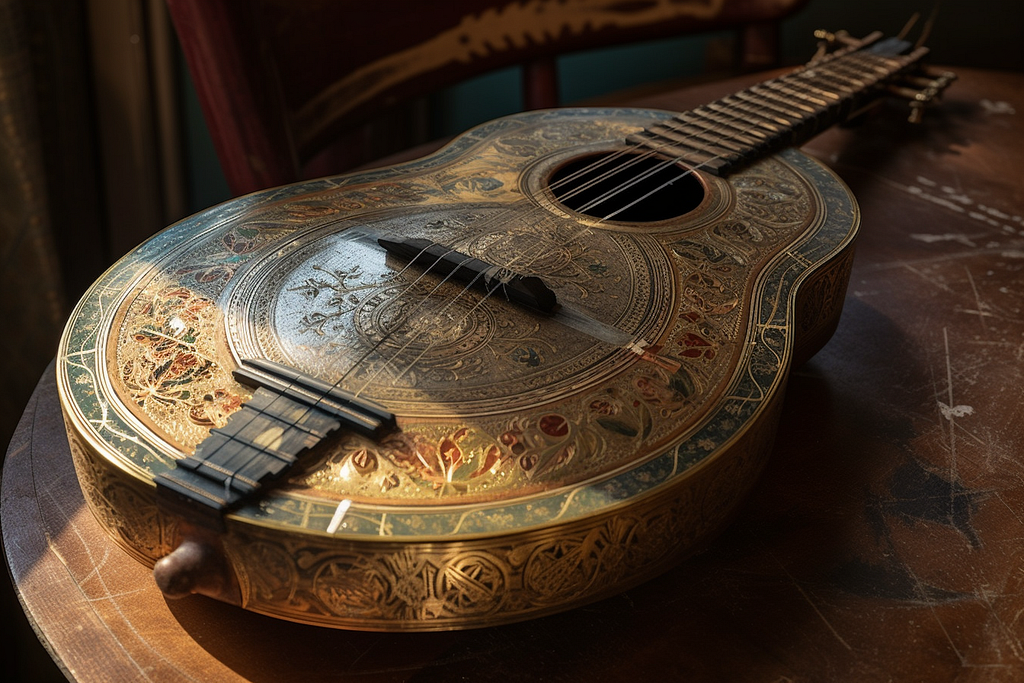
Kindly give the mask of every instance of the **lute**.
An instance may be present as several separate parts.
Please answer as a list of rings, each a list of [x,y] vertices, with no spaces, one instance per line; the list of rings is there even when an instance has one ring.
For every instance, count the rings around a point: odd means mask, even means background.
[[[519,114],[476,127],[430,157],[402,165],[291,185],[235,199],[173,225],[119,261],[81,298],[60,341],[58,385],[74,461],[87,502],[104,528],[128,552],[154,569],[160,587],[169,597],[199,592],[265,614],[309,624],[375,630],[468,628],[530,618],[584,604],[630,587],[670,567],[720,530],[756,479],[769,452],[789,369],[825,344],[838,322],[860,217],[853,197],[832,172],[793,146],[864,109],[916,68],[927,49],[873,35],[821,56],[798,70],[682,114],[628,109],[569,109]],[[953,77],[916,77],[918,107],[933,99]]]

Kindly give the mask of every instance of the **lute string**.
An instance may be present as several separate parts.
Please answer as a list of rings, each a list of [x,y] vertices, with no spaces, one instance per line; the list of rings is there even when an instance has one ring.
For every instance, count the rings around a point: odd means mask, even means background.
[[[691,174],[701,167],[723,156],[722,154],[718,154],[698,164],[693,165],[681,176],[675,177],[634,200],[628,205],[619,209],[612,213],[600,218],[596,224],[585,227],[572,237],[570,241],[577,239],[591,229],[610,219],[622,211],[642,201],[666,187]],[[567,178],[563,179],[558,183],[554,183],[548,187],[554,187],[559,184],[572,182],[577,177],[581,174],[589,172],[603,164],[611,163],[612,159],[631,152],[643,146],[639,144],[635,144],[632,148],[623,148],[615,154],[610,157],[606,157],[576,172]],[[340,386],[357,367],[369,357],[369,355],[375,352],[387,337],[394,332],[388,331],[372,348],[367,350],[358,361],[351,366],[333,385],[336,387]],[[638,181],[634,181],[607,192],[603,196],[591,201],[588,205],[589,209],[600,205],[616,194],[631,186]],[[412,341],[411,339],[388,361],[378,368],[377,372],[372,379],[371,377],[367,382],[357,393],[357,396],[364,391],[378,374],[382,371],[385,366],[396,360]],[[487,292],[463,318],[463,320],[486,301],[502,284],[499,282]],[[424,355],[430,351],[432,347],[428,345],[408,366],[397,375],[395,381],[402,376],[421,359]],[[734,133],[733,135],[720,137],[716,142],[734,138],[757,127],[756,123],[751,122],[749,126],[743,131]],[[420,306],[433,293],[447,281],[455,271],[453,271],[445,278],[433,288],[429,294],[422,300]],[[670,143],[666,143],[646,153],[646,156],[657,156],[661,147],[673,147],[677,145]],[[683,155],[676,158],[665,160],[664,164],[665,166],[677,164],[684,160]],[[615,167],[604,173],[602,177],[610,177],[622,171],[622,167]],[[480,275],[478,274],[456,297],[461,297],[470,289]],[[427,275],[432,266],[428,266],[420,276],[412,283],[408,286],[413,286]],[[740,109],[734,109],[735,113],[734,116],[737,120],[741,118],[743,113]],[[516,263],[523,255],[514,258],[506,267],[510,267]],[[526,266],[527,268],[535,262],[539,256],[533,258]],[[399,272],[404,272],[411,266],[411,261]],[[453,303],[451,300],[442,312],[446,311]],[[230,488],[231,483],[230,478],[225,484],[226,488]],[[398,325],[394,326],[395,329],[400,328],[405,321],[401,321]],[[237,471],[244,469],[246,465],[242,465]],[[791,72],[790,75],[799,73],[799,71]],[[690,138],[699,138],[700,136],[694,135]],[[310,410],[315,406],[311,406],[306,410]],[[404,320],[408,320],[409,316],[408,314]],[[578,189],[573,192],[578,192],[582,190]],[[318,398],[317,403],[323,400]],[[269,406],[263,410],[269,410]],[[705,134],[711,131],[704,131]],[[494,219],[499,220],[500,216]],[[632,163],[637,163],[636,159]],[[448,253],[456,250],[452,249]],[[418,310],[418,306],[413,310]]]
[[[569,242],[577,239],[588,231],[656,194],[693,173],[700,168],[723,157],[725,153],[720,153],[691,166],[680,175],[675,176],[638,197],[627,204],[598,219],[597,223],[585,227],[572,237]],[[616,195],[669,166],[677,164],[685,159],[681,157],[665,159],[662,163],[646,172],[642,177],[634,178],[620,186],[612,189],[576,210],[581,213],[591,210],[604,203]],[[691,135],[683,140],[698,138],[707,143],[714,145],[729,140],[734,140],[757,127],[756,123],[750,122],[746,128],[738,130],[731,135],[721,136],[714,140],[708,140],[701,137],[713,129],[702,131],[701,135]],[[432,348],[428,346],[423,349],[411,363],[397,375],[395,381],[411,369]],[[500,283],[489,290],[482,299],[459,320],[459,324],[465,321],[471,313],[500,287]],[[376,380],[377,375],[384,370],[382,366],[356,393],[357,396]],[[733,114],[733,120],[739,120],[743,113],[740,108],[729,108],[727,104],[725,109]],[[406,348],[412,344],[414,340],[410,340],[397,352],[392,360],[396,360]],[[857,55],[861,58],[856,61],[874,61],[867,56],[854,52],[849,55]],[[840,87],[847,97],[852,95],[857,91],[844,87]],[[358,365],[353,365],[339,381],[343,382]],[[454,298],[441,310],[442,315],[454,304]],[[536,259],[525,265],[526,269],[520,272],[529,272],[529,268]],[[510,268],[521,257],[517,257],[505,267]],[[467,292],[471,285],[467,285],[458,296]],[[802,69],[788,74],[782,78],[798,74]],[[649,155],[659,155],[659,150],[655,149]],[[666,144],[658,147],[673,147],[675,144]],[[615,175],[615,168],[605,173]],[[803,94],[795,92],[796,97],[804,98]],[[897,68],[902,68],[907,63],[900,63]],[[768,84],[782,79],[771,79]],[[814,67],[820,70],[822,65],[818,64]],[[835,102],[841,101],[842,97],[837,97]],[[875,68],[885,68],[879,65]],[[887,68],[886,73],[892,73]],[[826,76],[831,79],[831,73]],[[805,87],[803,93],[808,92]],[[640,146],[635,144],[634,149]],[[811,88],[818,89],[816,85]],[[717,127],[725,127],[724,124]],[[628,153],[627,149],[622,153]]]
[[[438,282],[433,287],[405,317],[383,335],[355,361],[349,367],[333,385],[334,389],[341,386],[355,369],[359,367],[386,342],[397,329],[401,329],[408,320],[430,301],[431,296],[437,292],[457,271],[458,267]],[[258,451],[245,456],[243,450],[220,466],[231,471],[224,483],[225,491],[230,491],[234,478],[262,454]],[[388,366],[395,362],[408,347],[418,339],[414,335],[387,360],[380,364],[377,369],[358,390],[353,392],[358,398]],[[438,315],[442,315],[469,291],[483,274],[479,272],[456,296],[452,297]],[[502,285],[498,282],[484,294],[457,324],[464,322],[476,309],[484,304]],[[416,358],[391,380],[395,383],[424,356],[432,350],[433,346],[427,344]],[[433,265],[425,267],[418,277],[407,285],[399,296],[403,295],[429,275]],[[274,415],[273,409],[280,396],[275,396],[268,405],[256,412],[260,414]],[[300,420],[326,397],[318,397],[314,404],[305,408],[298,419]],[[577,239],[590,230],[592,226],[587,226],[569,238],[569,242]],[[517,265],[517,261],[523,258],[526,254],[520,254],[507,264],[506,268],[510,269]],[[661,147],[672,147],[666,143],[651,151],[648,155],[656,155]],[[538,252],[530,261],[527,268],[542,255]],[[411,260],[398,274],[406,272],[412,265]],[[241,456],[245,461],[236,466],[234,461]],[[669,162],[673,164],[680,162],[680,157]],[[613,190],[605,195],[615,195]],[[294,388],[294,383],[289,383],[289,388]],[[500,221],[500,214],[493,222]],[[454,249],[449,249],[446,254],[454,252]],[[638,143],[632,149],[642,147]],[[538,211],[537,207],[532,207],[531,211]],[[228,440],[236,440],[232,434]],[[709,158],[703,165],[713,160]],[[693,173],[694,168],[685,173]],[[621,153],[629,153],[627,149]],[[507,213],[513,213],[510,209]]]

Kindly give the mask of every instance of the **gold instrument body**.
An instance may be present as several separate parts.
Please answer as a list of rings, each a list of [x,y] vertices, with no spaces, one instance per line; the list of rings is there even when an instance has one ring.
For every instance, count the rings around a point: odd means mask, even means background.
[[[189,523],[158,506],[153,476],[170,469],[252,395],[231,374],[242,358],[263,356],[370,397],[397,414],[398,430],[378,440],[342,432],[307,452],[296,469],[253,501],[228,514],[212,542],[225,579],[210,593],[255,612],[309,624],[369,630],[438,630],[495,625],[571,608],[623,590],[669,568],[720,530],[754,482],[769,452],[789,369],[823,345],[838,323],[860,215],[848,190],[827,168],[794,150],[771,156],[723,179],[695,171],[704,193],[698,206],[682,216],[642,223],[599,221],[563,207],[546,185],[552,170],[583,154],[619,149],[627,136],[668,114],[641,110],[592,109],[526,113],[484,124],[430,157],[395,167],[297,184],[235,199],[169,227],[114,265],[79,302],[61,342],[57,379],[72,451],[86,500],[104,528],[135,558],[152,566],[191,533]],[[557,293],[560,309],[544,316],[398,265],[371,238],[380,234],[425,238],[542,279]]]

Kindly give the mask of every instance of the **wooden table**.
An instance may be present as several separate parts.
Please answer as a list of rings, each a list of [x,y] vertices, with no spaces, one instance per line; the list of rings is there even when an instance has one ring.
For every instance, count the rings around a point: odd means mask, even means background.
[[[1024,679],[1024,185],[1024,75],[964,71],[943,104],[915,128],[897,108],[856,128],[828,132],[806,148],[838,169],[861,201],[864,225],[842,323],[831,344],[792,376],[775,453],[760,484],[730,529],[702,554],[644,586],[587,608],[522,624],[467,632],[424,634],[349,633],[280,622],[199,597],[168,603],[154,586],[150,573],[108,541],[84,506],[64,439],[52,370],[43,377],[8,451],[2,490],[3,538],[11,573],[27,614],[60,667],[74,681],[504,681],[921,681],[1004,681]],[[734,90],[751,78],[641,98],[636,104],[680,110]]]

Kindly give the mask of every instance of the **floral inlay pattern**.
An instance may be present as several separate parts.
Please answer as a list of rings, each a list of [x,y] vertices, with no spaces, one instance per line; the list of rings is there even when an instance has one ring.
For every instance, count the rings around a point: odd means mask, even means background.
[[[209,428],[223,425],[248,397],[221,367],[217,359],[216,341],[220,332],[221,316],[212,301],[179,284],[154,288],[152,293],[137,300],[131,317],[126,319],[127,328],[117,347],[117,368],[119,378],[130,399],[161,428],[188,447],[192,447],[207,436]]]

